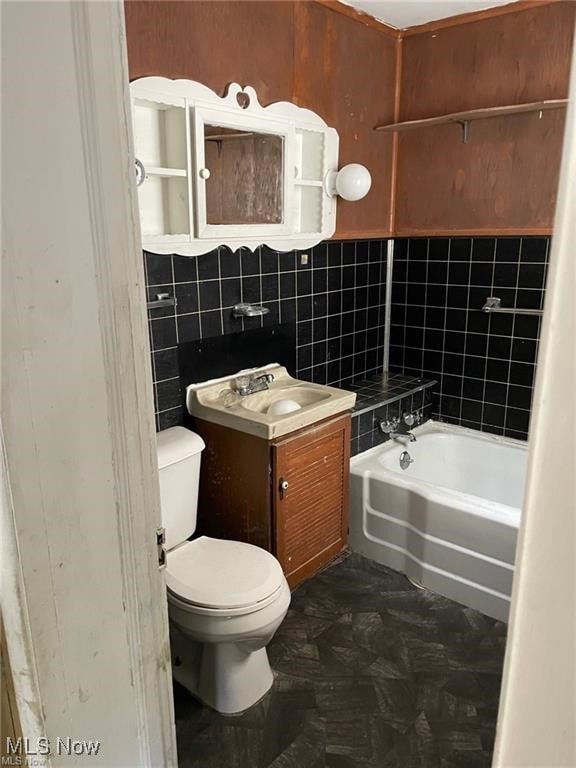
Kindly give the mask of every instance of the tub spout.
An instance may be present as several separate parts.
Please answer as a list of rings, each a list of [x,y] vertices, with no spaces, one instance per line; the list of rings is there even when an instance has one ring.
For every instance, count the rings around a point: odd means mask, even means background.
[[[404,433],[394,432],[390,433],[391,439],[401,442],[416,442],[416,436],[412,432],[408,431]]]

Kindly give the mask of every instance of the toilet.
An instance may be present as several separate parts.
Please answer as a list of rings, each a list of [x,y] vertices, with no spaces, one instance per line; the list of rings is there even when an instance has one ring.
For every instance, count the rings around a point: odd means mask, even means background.
[[[280,564],[272,554],[254,545],[203,536],[188,542],[196,527],[201,455],[205,445],[201,437],[182,427],[172,427],[157,434],[157,443],[162,519],[165,528],[167,556],[166,577],[173,677],[203,703],[224,714],[240,713],[259,701],[271,687],[273,679],[266,648],[287,613],[290,601],[290,590]]]

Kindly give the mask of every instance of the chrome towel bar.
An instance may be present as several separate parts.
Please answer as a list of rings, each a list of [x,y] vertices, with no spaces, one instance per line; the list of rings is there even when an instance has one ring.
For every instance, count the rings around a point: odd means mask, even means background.
[[[482,311],[488,313],[498,313],[517,314],[541,316],[544,312],[539,309],[509,308],[501,307],[501,298],[492,296],[487,298],[483,307],[482,306]]]

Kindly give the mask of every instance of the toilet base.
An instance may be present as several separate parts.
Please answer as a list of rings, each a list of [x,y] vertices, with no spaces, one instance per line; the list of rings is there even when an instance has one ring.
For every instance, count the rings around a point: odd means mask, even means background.
[[[241,645],[223,643],[219,644],[207,644],[203,646],[199,678],[198,695],[207,705],[224,714],[235,714],[244,711],[260,700],[271,687],[273,683],[273,675],[269,663],[265,647],[251,652],[245,652]]]
[[[199,646],[181,634],[171,631],[172,661],[173,678],[195,697],[208,706],[223,714],[230,715],[240,714],[258,702],[266,694],[273,684],[273,676],[265,647],[251,651],[244,649],[242,643],[206,643]]]

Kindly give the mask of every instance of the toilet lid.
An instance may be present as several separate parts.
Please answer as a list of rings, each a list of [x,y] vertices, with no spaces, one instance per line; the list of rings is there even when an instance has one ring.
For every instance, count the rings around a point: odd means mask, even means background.
[[[211,608],[239,608],[249,606],[266,599],[280,587],[284,578],[282,568],[274,556],[257,546],[240,542],[201,537],[184,544],[169,552],[167,556],[166,581],[169,590],[182,599],[196,605]]]

